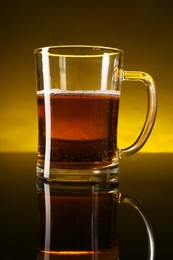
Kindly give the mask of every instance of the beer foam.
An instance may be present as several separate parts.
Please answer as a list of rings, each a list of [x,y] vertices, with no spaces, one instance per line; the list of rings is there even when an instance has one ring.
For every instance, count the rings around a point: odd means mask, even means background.
[[[75,90],[77,91],[69,90],[64,90],[53,88],[54,89],[47,90],[43,90],[37,91],[37,95],[55,95],[59,94],[62,95],[105,95],[118,96],[120,95],[120,91],[114,90]]]

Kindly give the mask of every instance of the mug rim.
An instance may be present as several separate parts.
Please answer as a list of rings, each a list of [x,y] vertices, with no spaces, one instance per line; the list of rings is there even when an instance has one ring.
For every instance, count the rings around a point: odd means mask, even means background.
[[[106,55],[109,56],[111,56],[119,54],[123,55],[124,51],[118,48],[95,45],[56,45],[54,46],[42,47],[34,49],[34,54],[41,54],[46,53],[49,55],[47,56],[62,57],[75,57],[80,58],[85,57],[89,58],[98,57],[102,57]],[[63,52],[65,53],[55,53],[55,49],[56,51],[59,49],[65,49],[63,50],[72,49],[84,49],[86,50],[86,54],[84,51],[82,54],[70,54]],[[87,51],[89,52],[89,50],[93,52],[92,54],[88,54]],[[53,52],[51,53],[50,51],[53,51],[54,49],[54,54]],[[99,52],[98,54],[96,53]]]

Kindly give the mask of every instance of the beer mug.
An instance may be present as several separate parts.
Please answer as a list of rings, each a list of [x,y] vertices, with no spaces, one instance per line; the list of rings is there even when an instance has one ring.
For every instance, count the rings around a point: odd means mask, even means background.
[[[44,180],[57,181],[61,180],[86,181],[108,178],[112,179],[116,178],[119,160],[122,156],[132,154],[140,149],[146,141],[152,129],[155,120],[156,112],[156,100],[155,85],[151,76],[143,72],[135,71],[123,71],[123,51],[115,48],[110,48],[94,46],[57,46],[55,47],[46,47],[35,50],[37,77],[37,89],[38,109],[39,131],[38,152],[37,173],[38,177]],[[129,148],[121,149],[117,147],[117,133],[119,104],[121,93],[121,84],[123,80],[137,81],[141,81],[146,85],[148,96],[148,109],[145,122],[142,130],[135,142]]]
[[[38,259],[52,259],[111,260],[119,260],[117,237],[116,220],[117,204],[125,202],[133,206],[141,216],[147,229],[149,245],[149,260],[154,260],[154,242],[151,226],[140,204],[133,198],[119,192],[119,161],[122,156],[135,153],[144,145],[152,129],[156,114],[156,100],[155,85],[151,76],[143,72],[123,70],[123,51],[113,48],[79,45],[81,46],[64,46],[46,47],[35,50],[37,77],[38,123],[39,127],[37,168],[39,203],[39,229],[40,233]],[[119,104],[121,93],[121,84],[123,80],[141,81],[146,85],[148,96],[148,109],[145,122],[140,134],[132,145],[124,149],[117,148],[117,133]]]

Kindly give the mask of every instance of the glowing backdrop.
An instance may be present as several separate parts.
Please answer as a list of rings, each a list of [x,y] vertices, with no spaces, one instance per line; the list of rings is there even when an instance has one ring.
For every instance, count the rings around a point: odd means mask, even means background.
[[[0,26],[1,35],[0,50],[0,152],[31,152],[37,150],[37,112],[35,90],[35,73],[33,51],[35,48],[52,45],[71,44],[85,44],[110,46],[123,49],[125,53],[124,69],[129,70],[139,70],[147,72],[153,77],[157,85],[158,105],[158,112],[155,126],[151,135],[147,143],[140,152],[173,152],[173,122],[172,118],[173,104],[173,91],[172,87],[173,59],[172,49],[173,43],[173,20],[172,16],[173,6],[173,1],[165,0],[163,5],[162,1],[151,0],[139,1],[135,0],[118,2],[114,0],[94,1],[90,0],[86,1],[75,0],[59,1],[47,0],[37,1],[30,0],[24,1],[17,0],[15,1],[4,1],[1,7]],[[137,136],[143,124],[147,107],[147,98],[145,86],[141,83],[131,83],[125,82],[122,86],[122,92],[120,108],[119,125],[119,147],[124,147],[132,143]]]

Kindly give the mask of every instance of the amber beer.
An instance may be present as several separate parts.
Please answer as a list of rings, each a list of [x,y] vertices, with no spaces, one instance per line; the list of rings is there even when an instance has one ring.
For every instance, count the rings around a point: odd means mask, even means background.
[[[43,165],[45,158],[45,154],[46,130],[49,129],[51,138],[50,165],[61,168],[71,168],[78,167],[82,168],[103,167],[113,164],[116,160],[117,142],[117,125],[119,101],[119,91],[63,91],[56,89],[52,89],[50,92],[38,91],[38,105],[39,127],[39,164]],[[46,112],[50,118],[49,123],[46,127]]]
[[[103,191],[94,191],[94,192],[83,190],[84,191],[79,190],[74,192],[66,190],[62,191],[50,191],[50,195],[46,194],[43,189],[39,191],[39,231],[38,254],[37,260],[42,260],[47,259],[52,260],[56,259],[61,260],[118,260],[117,228],[117,201],[115,192]]]

